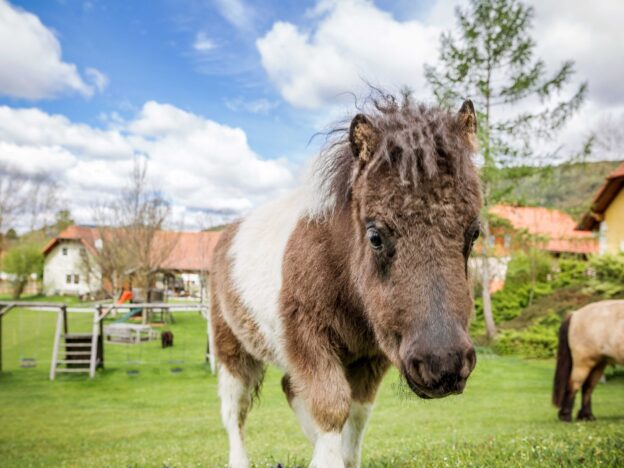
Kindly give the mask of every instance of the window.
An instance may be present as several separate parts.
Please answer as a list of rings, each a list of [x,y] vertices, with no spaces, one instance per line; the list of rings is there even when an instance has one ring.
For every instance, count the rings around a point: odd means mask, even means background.
[[[79,284],[79,276],[78,274],[74,274],[74,284]]]
[[[66,247],[64,248],[62,248],[62,254],[63,256],[67,256],[68,250]]]
[[[67,284],[71,284],[72,280],[72,276],[71,274],[67,274],[66,277],[66,282]]]
[[[511,245],[511,236],[508,234],[507,233],[504,237],[504,247],[508,249]]]

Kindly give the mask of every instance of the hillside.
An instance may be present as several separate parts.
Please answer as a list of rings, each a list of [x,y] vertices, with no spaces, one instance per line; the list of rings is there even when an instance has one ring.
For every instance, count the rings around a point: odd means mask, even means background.
[[[501,194],[503,202],[528,206],[541,206],[559,209],[567,212],[577,219],[588,209],[597,191],[604,182],[606,176],[619,165],[622,161],[602,161],[598,162],[572,163],[557,166],[537,167],[525,167],[513,169],[514,173],[523,175],[520,177],[507,177],[512,174],[507,169],[495,190]]]

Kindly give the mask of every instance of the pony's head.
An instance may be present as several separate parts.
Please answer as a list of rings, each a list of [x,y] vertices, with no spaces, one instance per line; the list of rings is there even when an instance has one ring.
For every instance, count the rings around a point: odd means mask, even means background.
[[[479,233],[479,214],[481,206],[480,183],[472,158],[476,148],[476,118],[472,103],[466,100],[457,114],[437,108],[417,107],[389,99],[375,105],[373,112],[359,114],[352,120],[343,151],[352,161],[347,164],[345,154],[339,155],[334,168],[349,166],[349,188],[343,199],[349,201],[355,232],[351,269],[356,287],[381,349],[400,370],[413,392],[425,399],[461,393],[476,362],[476,356],[467,329],[472,311],[471,290],[467,275],[467,261],[473,244]]]

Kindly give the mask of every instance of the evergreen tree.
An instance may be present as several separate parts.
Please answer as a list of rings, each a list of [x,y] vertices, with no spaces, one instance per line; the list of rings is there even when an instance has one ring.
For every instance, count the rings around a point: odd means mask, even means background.
[[[535,56],[535,42],[530,35],[534,10],[517,0],[471,0],[467,9],[457,8],[458,35],[448,32],[441,35],[440,63],[439,67],[425,66],[425,73],[437,99],[443,105],[451,106],[462,99],[469,98],[474,102],[479,123],[478,135],[481,149],[481,172],[484,194],[482,266],[484,315],[488,337],[493,338],[496,332],[488,286],[490,282],[489,263],[489,229],[488,208],[499,201],[503,194],[494,190],[496,178],[501,177],[501,168],[518,168],[523,165],[538,163],[545,159],[549,161],[552,154],[538,154],[536,143],[551,139],[583,102],[586,94],[587,84],[583,83],[570,95],[564,91],[574,72],[572,61],[566,61],[553,73],[549,73],[544,62]],[[507,176],[516,172],[507,170]]]

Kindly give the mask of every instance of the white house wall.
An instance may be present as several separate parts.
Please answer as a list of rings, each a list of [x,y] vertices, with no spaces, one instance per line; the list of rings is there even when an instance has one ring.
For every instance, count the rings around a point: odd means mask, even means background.
[[[82,254],[84,247],[80,241],[62,241],[51,250],[46,256],[44,262],[44,268],[43,285],[44,293],[48,295],[64,294],[71,295],[79,295],[92,294],[98,292],[101,288],[101,276],[99,270],[92,257],[86,250]],[[88,274],[82,255],[88,255],[92,266],[90,274]],[[74,281],[75,275],[78,275],[80,281],[76,284]],[[67,283],[67,275],[71,275],[71,283]],[[66,255],[63,255],[63,249],[67,249]]]

